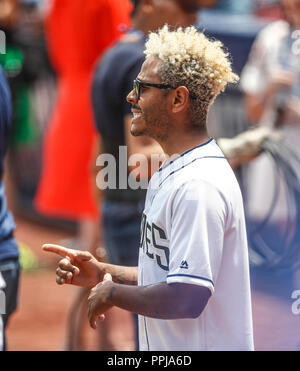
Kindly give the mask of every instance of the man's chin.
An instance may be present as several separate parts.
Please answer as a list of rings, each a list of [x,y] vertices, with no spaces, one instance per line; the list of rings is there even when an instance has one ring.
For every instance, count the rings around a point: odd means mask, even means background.
[[[138,130],[138,128],[136,128],[133,124],[130,130],[131,135],[137,137],[137,136],[141,136],[145,135],[143,131],[142,130]]]

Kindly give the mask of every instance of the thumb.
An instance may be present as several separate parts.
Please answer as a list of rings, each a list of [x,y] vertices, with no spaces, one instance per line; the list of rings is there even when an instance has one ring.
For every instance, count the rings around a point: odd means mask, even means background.
[[[112,277],[110,273],[106,273],[104,276],[103,281],[112,281]]]
[[[101,321],[104,321],[105,319],[105,315],[103,314],[98,315],[96,314],[92,314],[94,315],[90,318],[89,322],[90,322],[91,329],[92,327],[95,331],[97,328],[97,319]]]

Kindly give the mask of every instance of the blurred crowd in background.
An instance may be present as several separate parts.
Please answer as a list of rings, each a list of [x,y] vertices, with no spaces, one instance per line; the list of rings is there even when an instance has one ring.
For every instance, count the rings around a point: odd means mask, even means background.
[[[60,97],[57,98],[60,75],[80,75],[79,68],[86,69],[86,85],[91,77],[92,70],[101,53],[130,26],[130,1],[125,0],[116,5],[117,6],[127,4],[127,15],[118,15],[123,19],[116,27],[113,35],[112,26],[108,36],[104,29],[108,29],[109,23],[99,30],[98,14],[100,20],[101,6],[86,5],[86,22],[90,24],[90,30],[82,31],[80,18],[83,14],[76,10],[85,6],[74,1],[69,5],[67,1],[33,0],[2,0],[0,4],[0,16],[1,28],[6,34],[6,54],[0,54],[0,62],[8,78],[12,93],[13,105],[13,124],[9,142],[8,171],[10,180],[8,192],[12,207],[16,212],[29,216],[51,217],[74,221],[81,219],[95,219],[99,209],[96,196],[91,196],[91,192],[84,189],[80,193],[77,182],[71,191],[76,193],[76,199],[83,197],[78,203],[78,207],[68,204],[65,211],[58,206],[50,210],[48,205],[44,207],[43,202],[35,201],[42,169],[42,158],[44,138],[52,129],[48,127],[55,119],[55,109],[59,110]],[[199,3],[210,8],[199,12],[197,23],[198,27],[205,30],[207,34],[220,39],[231,54],[235,71],[240,74],[245,66],[252,44],[259,31],[270,22],[285,17],[277,0],[227,0],[211,1],[205,0]],[[226,95],[227,102],[220,102],[222,119],[213,119],[209,125],[214,136],[233,137],[246,129],[252,122],[245,116],[237,123],[238,110],[243,110],[243,105],[232,104],[232,99],[240,99],[232,96],[242,94],[240,89],[233,93],[229,91]],[[85,115],[78,119],[81,123],[80,134],[95,136],[90,142],[93,146],[80,153],[92,159],[91,151],[94,151],[94,160],[100,152],[96,142],[98,138],[96,132],[91,134],[92,117],[88,117],[85,122],[81,122]],[[68,144],[76,134],[74,126],[71,132],[66,129],[64,142],[57,145],[56,161],[61,156],[66,156],[65,146],[86,146],[81,136],[81,143]],[[54,184],[48,184],[40,198],[47,199],[52,197],[48,193]],[[76,113],[64,112],[70,125]],[[78,159],[68,159],[70,167],[76,163],[79,168]],[[74,95],[82,87],[74,86],[74,90],[69,87]],[[89,171],[94,171],[95,161],[91,161]],[[62,189],[60,197],[68,193],[69,189]],[[85,110],[89,102],[81,102]],[[70,109],[74,111],[78,110],[75,104]],[[96,188],[95,183],[91,182],[88,186]]]
[[[5,53],[0,54],[0,62],[8,81],[12,96],[12,128],[9,139],[5,171],[6,191],[11,211],[15,214],[32,220],[77,230],[77,239],[65,242],[69,247],[92,251],[101,259],[107,259],[102,233],[101,218],[102,191],[96,188],[96,158],[102,152],[101,137],[97,132],[92,110],[91,93],[91,82],[94,70],[104,51],[130,29],[131,0],[0,0],[0,29],[4,31],[6,38]],[[232,56],[234,71],[241,76],[240,84],[229,88],[216,101],[210,112],[208,125],[211,135],[217,138],[233,138],[253,127],[259,125],[285,132],[288,147],[299,154],[300,124],[300,49],[297,45],[298,34],[291,36],[293,31],[300,29],[300,0],[199,0],[200,7],[196,23],[197,27],[208,35],[221,40]],[[297,206],[291,218],[289,206],[284,197],[285,191],[283,186],[280,194],[274,195],[279,177],[274,171],[272,161],[263,154],[252,162],[234,167],[241,186],[245,201],[245,209],[250,231],[265,228],[267,245],[276,245],[268,249],[270,254],[253,251],[252,262],[259,264],[276,252],[280,254],[283,239],[278,237],[282,224],[296,227]],[[275,210],[270,217],[267,211],[271,208]],[[279,203],[274,206],[274,196]]]

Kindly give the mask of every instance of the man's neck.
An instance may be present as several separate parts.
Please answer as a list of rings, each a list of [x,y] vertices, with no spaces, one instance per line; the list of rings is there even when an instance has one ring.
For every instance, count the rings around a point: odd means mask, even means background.
[[[162,148],[165,154],[166,154],[170,157],[177,154],[179,155],[203,143],[208,142],[209,138],[208,134],[205,132],[203,133],[196,133],[198,134],[193,133],[187,134],[188,133],[182,134],[175,134],[169,137],[163,141],[158,141]]]

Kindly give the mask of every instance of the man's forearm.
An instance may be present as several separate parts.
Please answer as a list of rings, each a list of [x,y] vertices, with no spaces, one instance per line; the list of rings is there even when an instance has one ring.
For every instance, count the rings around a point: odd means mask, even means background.
[[[113,281],[119,284],[128,285],[137,285],[138,279],[138,271],[137,267],[128,267],[115,265],[99,262],[99,266],[101,273],[100,281],[102,281],[105,274],[107,273],[111,274]]]
[[[200,315],[206,304],[210,296],[210,292],[207,288],[199,286],[195,288],[195,286],[183,284],[173,284],[162,283],[158,284],[145,286],[132,286],[116,284],[111,285],[108,299],[110,304],[137,314],[143,315],[149,317],[161,319],[195,318]],[[198,293],[195,299],[195,289]]]

